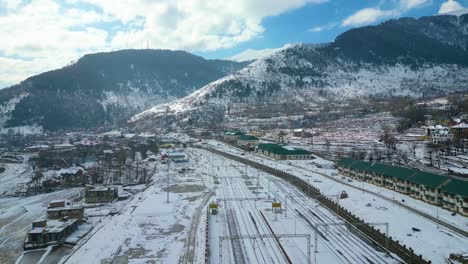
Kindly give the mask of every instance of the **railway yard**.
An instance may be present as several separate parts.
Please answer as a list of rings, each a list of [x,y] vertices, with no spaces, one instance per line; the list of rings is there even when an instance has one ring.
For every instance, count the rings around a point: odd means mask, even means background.
[[[335,214],[288,183],[256,170],[218,156],[213,156],[211,162],[215,177],[219,182],[214,199],[219,202],[219,214],[209,216],[209,235],[210,263],[308,263],[309,259],[314,263],[399,263],[398,258],[389,254],[370,239],[356,230],[348,228],[344,221]],[[280,202],[283,208],[278,212],[272,211],[272,202]],[[318,237],[315,242],[315,234],[317,230]],[[336,225],[324,226],[332,223]]]
[[[247,153],[218,141],[211,140],[185,149],[187,161],[164,163],[158,158],[150,183],[133,186],[132,194],[127,200],[117,201],[96,208],[86,208],[85,214],[92,229],[76,245],[31,252],[19,259],[17,263],[33,263],[30,259],[41,259],[41,263],[430,263],[444,263],[450,253],[467,254],[468,242],[466,235],[468,222],[465,217],[451,215],[448,211],[440,210],[437,220],[445,225],[439,225],[424,214],[433,215],[434,207],[428,206],[404,196],[362,183],[347,181],[334,170],[331,162],[318,158],[301,161],[277,161],[251,153]],[[0,240],[6,263],[16,263],[9,258],[18,254],[22,238],[27,231],[26,224],[15,228],[10,224],[0,230],[9,236]],[[42,199],[27,198],[27,209],[37,217],[46,203],[60,195],[80,200],[79,188],[65,192],[52,193]],[[3,214],[0,219],[5,223],[11,219],[23,219],[20,213],[26,202],[15,204],[13,198],[0,199]],[[14,236],[16,253],[8,254]],[[339,197],[344,190],[350,197]]]

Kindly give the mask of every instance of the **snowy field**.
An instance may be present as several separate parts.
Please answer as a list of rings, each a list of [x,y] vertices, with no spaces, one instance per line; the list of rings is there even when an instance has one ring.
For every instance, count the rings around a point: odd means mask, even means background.
[[[32,173],[32,168],[27,164],[28,156],[21,156],[24,160],[23,163],[4,163],[0,164],[0,167],[6,168],[4,172],[0,172],[0,197],[12,195],[18,190],[19,184],[30,182]]]
[[[448,211],[398,193],[366,183],[354,181],[350,182],[342,176],[337,174],[336,170],[332,169],[332,163],[318,158],[314,160],[304,161],[275,161],[253,154],[246,154],[244,157],[294,174],[307,180],[312,184],[320,189],[322,193],[329,195],[336,195],[344,191],[349,194],[349,198],[340,200],[340,204],[367,222],[388,222],[390,226],[390,235],[404,244],[413,248],[417,254],[421,254],[434,263],[443,263],[450,253],[468,253],[468,239],[454,232],[420,216],[396,204],[348,185],[348,184],[371,191],[392,199],[399,200],[404,199],[407,205],[435,216],[439,213],[439,219],[443,220],[468,231],[468,218],[458,215],[454,216]],[[207,143],[231,154],[240,155],[240,150],[216,141],[210,141]],[[420,229],[420,233],[412,231],[413,227]],[[334,180],[323,175],[333,175]],[[317,168],[318,163],[323,168]]]
[[[47,209],[47,205],[50,201],[65,198],[72,199],[80,197],[79,188],[75,188],[56,192],[23,198],[0,198],[0,263],[5,264],[14,263],[16,258],[22,253],[23,243],[26,235],[31,228],[31,223],[36,220],[45,217],[45,210]]]
[[[206,186],[208,178],[203,169],[204,164],[196,165],[199,161],[196,157],[189,153],[190,163],[171,163],[169,168],[170,172],[169,203],[167,203],[167,165],[163,165],[153,177],[153,182],[141,192],[133,196],[129,200],[115,203],[112,208],[120,213],[113,216],[94,217],[92,221],[97,224],[89,236],[77,245],[70,258],[66,258],[66,263],[176,263],[180,261],[191,263],[196,256],[195,246],[189,246],[188,239],[196,235],[198,221],[200,220],[201,208],[204,208],[210,193]],[[195,169],[181,174],[181,169],[188,167]],[[95,208],[93,213],[98,216],[101,209]],[[191,243],[196,244],[200,242],[195,239],[190,239]]]

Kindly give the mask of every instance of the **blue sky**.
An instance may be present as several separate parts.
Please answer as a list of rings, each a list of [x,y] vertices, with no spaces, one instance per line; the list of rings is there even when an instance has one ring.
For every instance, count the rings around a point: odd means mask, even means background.
[[[138,49],[145,48],[147,42],[150,48],[185,50],[209,58],[227,58],[248,49],[278,48],[288,43],[304,42],[309,43],[320,43],[333,41],[340,33],[354,27],[377,24],[385,20],[405,16],[420,17],[458,9],[468,6],[468,0],[238,0],[232,1],[218,0],[12,0],[0,0],[0,34],[5,41],[0,42],[0,88],[17,83],[28,77],[42,72],[59,68],[74,62],[85,54],[103,51],[113,51],[128,48]]]
[[[317,43],[332,42],[339,34],[357,26],[341,26],[342,21],[357,11],[365,8],[374,7],[385,9],[391,9],[395,7],[397,1],[356,0],[336,0],[318,4],[309,4],[301,8],[289,11],[280,15],[266,18],[263,23],[265,30],[263,34],[247,42],[238,45],[232,48],[209,52],[195,52],[205,58],[227,58],[248,49],[278,48],[288,43],[300,42],[311,43]],[[378,19],[371,23],[367,23],[363,25],[374,25],[393,18],[406,17],[413,17],[417,18],[437,14],[442,4],[448,1],[438,0],[433,0],[395,16],[391,17]],[[468,6],[468,0],[458,0],[457,2],[464,7]],[[318,31],[311,31],[316,27]],[[318,30],[319,26],[322,30]]]

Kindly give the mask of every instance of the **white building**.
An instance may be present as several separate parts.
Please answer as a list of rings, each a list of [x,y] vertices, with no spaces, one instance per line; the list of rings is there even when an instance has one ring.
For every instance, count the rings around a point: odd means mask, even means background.
[[[438,125],[434,126],[430,126],[426,128],[427,134],[430,138],[431,142],[435,144],[440,144],[452,141],[453,139],[453,135],[454,134],[450,133],[449,128],[444,126]]]

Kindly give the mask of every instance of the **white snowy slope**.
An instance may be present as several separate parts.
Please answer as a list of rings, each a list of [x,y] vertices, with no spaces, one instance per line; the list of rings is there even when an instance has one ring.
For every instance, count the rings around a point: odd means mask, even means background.
[[[270,48],[258,50],[254,49],[248,49],[240,53],[225,59],[228,60],[235,61],[239,62],[250,61],[261,59],[269,56],[279,51],[290,47],[294,45],[295,44],[287,44],[282,47],[278,48]]]
[[[450,64],[437,64],[427,63],[417,68],[398,63],[393,65],[374,65],[369,63],[346,61],[339,58],[329,58],[327,62],[315,61],[319,56],[317,49],[324,45],[301,44],[285,49],[265,58],[256,61],[237,72],[211,83],[196,91],[188,96],[166,104],[158,105],[133,117],[131,122],[171,115],[180,115],[208,107],[220,107],[225,110],[228,105],[244,104],[254,104],[266,100],[271,103],[282,103],[294,101],[305,105],[324,102],[331,98],[335,100],[364,97],[370,95],[387,96],[396,95],[421,97],[429,86],[434,91],[449,91],[459,88],[464,84],[468,83],[468,68]]]

